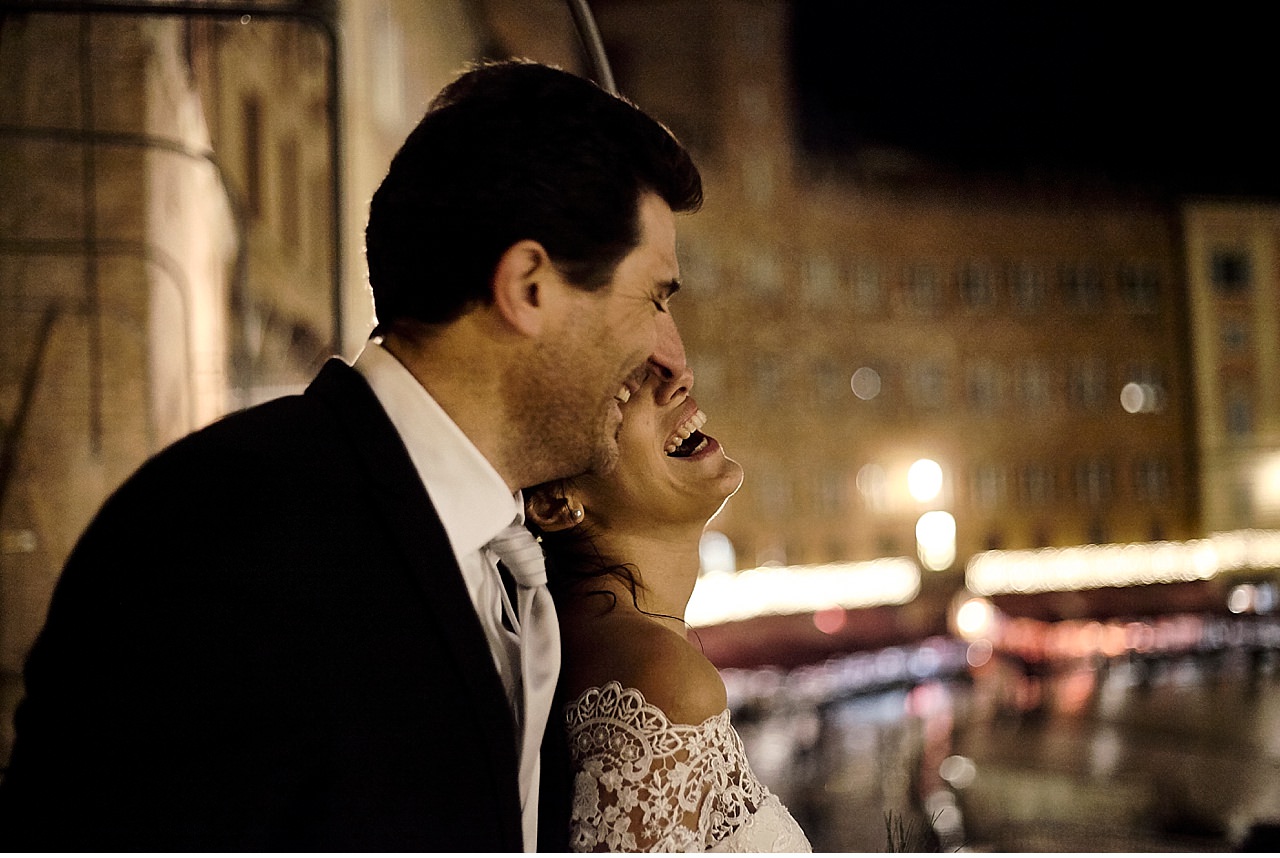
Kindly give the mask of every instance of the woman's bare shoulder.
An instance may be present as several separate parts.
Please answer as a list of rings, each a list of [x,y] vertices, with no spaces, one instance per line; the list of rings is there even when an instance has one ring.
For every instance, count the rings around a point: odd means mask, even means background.
[[[640,614],[613,612],[571,628],[563,639],[565,671],[563,683],[570,700],[589,688],[601,687],[612,680],[639,691],[650,704],[659,708],[675,723],[698,724],[722,712],[728,706],[725,689],[717,669],[690,641],[672,629]]]

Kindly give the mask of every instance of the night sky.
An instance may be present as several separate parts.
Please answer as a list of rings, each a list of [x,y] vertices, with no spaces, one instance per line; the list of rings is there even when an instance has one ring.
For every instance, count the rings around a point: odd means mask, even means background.
[[[803,139],[810,151],[831,156],[868,142],[901,146],[963,169],[1024,174],[1030,171],[1077,170],[1180,192],[1255,195],[1280,198],[1280,149],[1274,124],[1280,111],[1280,36],[1262,11],[1231,3],[1212,3],[1189,12],[1170,4],[1034,2],[1011,3],[797,0],[793,10],[793,54]]]

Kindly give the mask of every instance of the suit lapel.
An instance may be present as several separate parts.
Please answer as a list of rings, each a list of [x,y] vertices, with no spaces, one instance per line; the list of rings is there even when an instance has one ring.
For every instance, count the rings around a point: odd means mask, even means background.
[[[353,369],[337,358],[328,361],[306,392],[325,401],[337,420],[347,428],[353,451],[372,484],[371,498],[404,558],[406,569],[419,584],[428,611],[444,635],[477,713],[495,713],[491,719],[495,739],[484,748],[499,783],[509,780],[517,812],[514,821],[517,840],[519,832],[516,737],[508,702],[483,631],[445,531],[401,439],[365,380]]]

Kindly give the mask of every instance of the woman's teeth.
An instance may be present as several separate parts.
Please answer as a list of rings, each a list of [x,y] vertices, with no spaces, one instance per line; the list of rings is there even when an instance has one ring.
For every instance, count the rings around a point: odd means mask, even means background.
[[[621,403],[625,404],[629,399],[631,395],[630,389],[624,385],[616,395],[614,398]]]
[[[705,424],[707,417],[703,411],[699,410],[674,433],[665,446],[665,453],[670,454],[676,451],[693,433],[697,431]]]

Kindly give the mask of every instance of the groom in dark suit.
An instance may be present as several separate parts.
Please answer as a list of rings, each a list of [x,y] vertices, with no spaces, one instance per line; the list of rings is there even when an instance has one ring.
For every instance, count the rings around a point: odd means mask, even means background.
[[[570,74],[531,63],[498,63],[472,69],[441,92],[399,152],[371,204],[366,247],[379,328],[353,366],[331,359],[305,392],[238,413],[179,441],[147,462],[107,501],[70,556],[27,666],[12,763],[0,787],[0,850],[514,851],[567,848],[567,790],[560,759],[544,759],[542,830],[522,800],[520,662],[512,650],[511,605],[487,542],[522,516],[519,488],[612,464],[623,402],[647,372],[676,373],[684,368],[683,349],[667,305],[678,284],[673,213],[697,209],[702,198],[698,171],[670,133],[631,105]]]

